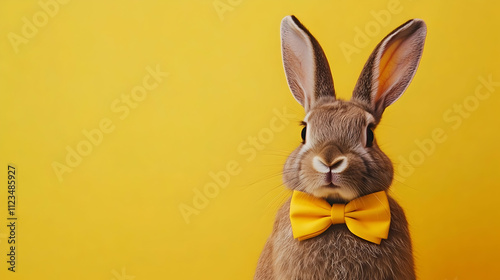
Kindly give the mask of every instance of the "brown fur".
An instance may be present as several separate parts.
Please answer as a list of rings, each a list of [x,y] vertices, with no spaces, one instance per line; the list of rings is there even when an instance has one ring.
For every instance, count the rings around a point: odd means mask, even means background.
[[[336,280],[355,279],[359,280],[363,279],[408,280],[415,279],[414,267],[410,237],[405,216],[403,210],[393,199],[389,197],[391,212],[391,225],[389,237],[379,245],[374,244],[359,238],[350,233],[345,225],[334,225],[317,237],[302,241],[293,239],[290,222],[288,217],[290,201],[286,202],[278,212],[273,231],[267,243],[259,261],[255,279],[327,279]]]
[[[304,106],[307,114],[304,121],[307,129],[305,141],[288,157],[283,170],[283,179],[287,188],[304,192],[326,199],[330,203],[345,203],[355,198],[379,191],[387,191],[392,183],[393,169],[391,161],[379,148],[375,139],[372,145],[367,144],[367,129],[376,127],[385,108],[400,97],[410,82],[418,65],[425,36],[425,24],[419,20],[409,21],[388,35],[377,47],[364,68],[350,102],[335,99],[332,78],[324,77],[331,75],[325,55],[316,40],[294,16],[282,21],[283,58],[289,86],[296,99]],[[389,196],[391,219],[389,236],[378,245],[362,239],[352,234],[344,224],[334,225],[318,236],[302,241],[293,238],[289,214],[290,199],[283,205],[277,214],[272,234],[267,241],[258,263],[254,279],[364,279],[379,280],[398,279],[411,280],[416,278],[414,268],[411,240],[405,215],[402,208]],[[403,47],[396,69],[389,73],[393,87],[384,83],[384,92],[377,94],[377,77],[373,76],[386,47],[395,42],[401,43]],[[341,157],[347,164],[345,168],[335,173],[335,165]],[[309,81],[305,80],[310,69],[315,69],[312,77],[315,81],[313,90]],[[317,167],[318,157],[327,170]],[[319,86],[318,81],[331,84]],[[329,95],[324,89],[330,89]]]
[[[363,240],[349,232],[345,225],[335,225],[319,236],[303,241],[293,239],[289,216],[290,201],[286,202],[278,212],[273,231],[260,257],[255,279],[409,279],[415,279],[411,241],[405,216],[403,210],[393,199],[389,197],[391,212],[391,225],[389,237],[379,245]],[[295,150],[288,159],[283,172],[285,185],[291,189],[312,193],[323,185],[322,178],[309,164],[305,164],[311,156],[322,150],[332,142],[341,144],[343,151],[353,149],[350,144],[360,142],[360,132],[366,125],[363,110],[355,105],[344,101],[337,100],[319,106],[312,110],[309,117],[308,128],[322,128],[310,132],[318,139],[331,140],[315,149],[311,149],[299,157],[299,152],[303,149],[303,145]],[[346,188],[352,188],[357,197],[389,188],[392,180],[392,164],[385,154],[374,144],[369,154],[343,154],[358,161],[350,160],[349,166],[344,172]],[[348,202],[341,197],[326,197],[330,202]],[[346,127],[354,133],[345,133]]]

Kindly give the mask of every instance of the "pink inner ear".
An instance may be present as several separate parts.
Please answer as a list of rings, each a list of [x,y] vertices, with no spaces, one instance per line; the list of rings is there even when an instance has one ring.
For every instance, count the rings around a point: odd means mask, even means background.
[[[296,25],[291,18],[284,18],[282,25],[282,40],[283,56],[285,71],[290,88],[297,101],[306,108],[310,105],[312,95],[314,95],[314,75],[315,71],[314,52],[312,45],[307,34]]]
[[[377,92],[375,98],[375,102],[378,102],[381,98],[383,99],[387,98],[386,94],[400,81],[407,72],[409,66],[411,66],[411,46],[407,46],[409,41],[402,39],[398,39],[391,42],[386,47],[380,58],[378,68],[379,72]]]

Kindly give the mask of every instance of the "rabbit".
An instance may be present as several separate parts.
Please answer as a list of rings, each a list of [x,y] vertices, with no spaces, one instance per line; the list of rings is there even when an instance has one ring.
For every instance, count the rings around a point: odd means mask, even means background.
[[[303,142],[288,156],[283,169],[283,181],[286,187],[295,191],[300,191],[325,200],[330,204],[337,203],[343,204],[365,195],[381,191],[386,193],[391,185],[394,171],[391,161],[379,148],[373,132],[379,123],[385,108],[400,98],[412,80],[418,66],[423,50],[427,30],[425,22],[417,18],[410,20],[395,29],[378,44],[368,59],[356,84],[350,101],[336,99],[332,76],[327,59],[319,43],[295,16],[286,16],[281,23],[281,44],[284,69],[289,87],[294,97],[305,109],[302,134]],[[316,237],[300,241],[293,238],[290,217],[290,199],[278,210],[272,232],[266,243],[258,261],[254,279],[334,279],[407,280],[416,279],[412,246],[408,225],[403,209],[394,199],[387,195],[390,209],[390,224],[388,236],[379,245],[360,238],[349,231],[345,224],[335,224]]]

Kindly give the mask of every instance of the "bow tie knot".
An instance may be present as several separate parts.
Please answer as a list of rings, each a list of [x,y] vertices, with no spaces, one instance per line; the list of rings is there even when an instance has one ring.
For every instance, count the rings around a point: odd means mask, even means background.
[[[293,236],[299,240],[305,240],[319,235],[328,229],[331,225],[338,224],[346,224],[347,228],[355,235],[361,238],[380,245],[381,239],[387,239],[389,230],[391,214],[386,193],[382,191],[370,194],[353,200],[346,204],[336,204],[330,205],[326,200],[298,191],[294,191],[292,197],[290,208],[290,214]]]
[[[344,216],[345,210],[345,205],[343,204],[333,204],[331,208],[331,218],[332,224],[344,224],[345,222],[345,214]]]

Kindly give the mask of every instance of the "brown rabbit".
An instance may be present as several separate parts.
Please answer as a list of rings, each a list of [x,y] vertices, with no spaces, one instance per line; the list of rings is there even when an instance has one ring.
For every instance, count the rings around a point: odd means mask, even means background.
[[[372,132],[380,121],[385,108],[397,100],[407,88],[417,69],[423,49],[426,33],[426,25],[421,19],[410,20],[394,30],[378,44],[366,63],[353,92],[351,101],[336,100],[333,81],[328,62],[320,45],[307,29],[293,16],[287,16],[281,22],[282,53],[287,82],[294,97],[305,109],[306,115],[303,121],[302,144],[288,157],[283,170],[284,183],[291,190],[300,191],[325,200],[329,203],[343,204],[362,196],[382,191],[387,192],[393,180],[393,166],[388,157],[380,150]],[[394,199],[388,197],[390,212],[390,226],[388,236],[379,245],[360,238],[349,231],[345,224],[332,225],[326,231],[310,239],[299,241],[293,237],[290,216],[290,199],[278,211],[272,233],[267,242],[258,262],[255,279],[361,279],[380,280],[397,279],[407,280],[416,279],[413,260],[411,240],[405,215],[402,209]]]

